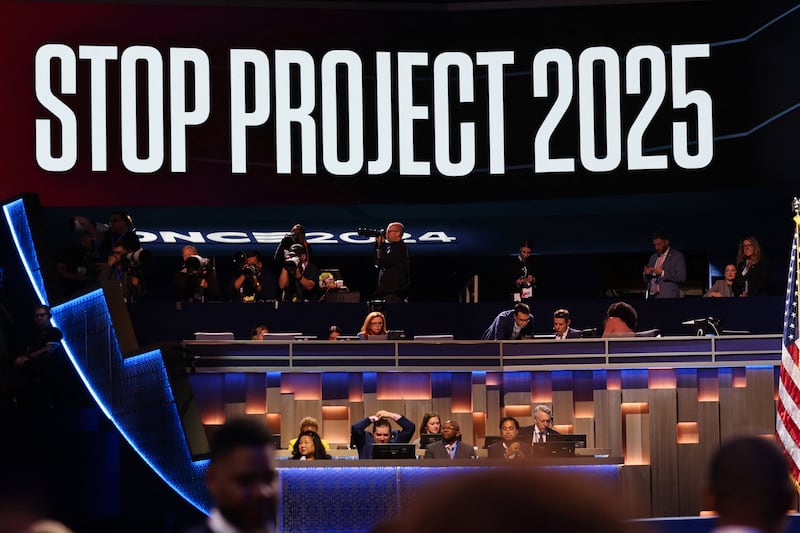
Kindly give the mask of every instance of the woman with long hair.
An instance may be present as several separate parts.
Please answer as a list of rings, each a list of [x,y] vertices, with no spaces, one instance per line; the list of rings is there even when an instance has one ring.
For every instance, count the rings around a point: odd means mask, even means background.
[[[366,340],[371,336],[380,335],[387,335],[386,320],[385,316],[382,312],[374,311],[367,315],[360,331],[358,334],[359,339]]]

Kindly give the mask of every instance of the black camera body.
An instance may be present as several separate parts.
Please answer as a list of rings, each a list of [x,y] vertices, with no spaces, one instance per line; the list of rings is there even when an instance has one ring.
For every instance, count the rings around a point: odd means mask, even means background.
[[[362,237],[381,237],[385,238],[385,229],[378,229],[360,228],[357,230],[357,234]]]
[[[200,276],[204,275],[213,268],[210,259],[202,257],[198,255],[192,255],[187,257],[184,263],[184,267],[187,274],[194,276]]]
[[[292,251],[288,252],[284,267],[290,276],[294,274],[298,267],[300,262],[300,258],[297,253]]]
[[[257,271],[256,266],[248,264],[246,264],[242,267],[242,271],[241,273],[246,277],[254,277],[257,275]]]

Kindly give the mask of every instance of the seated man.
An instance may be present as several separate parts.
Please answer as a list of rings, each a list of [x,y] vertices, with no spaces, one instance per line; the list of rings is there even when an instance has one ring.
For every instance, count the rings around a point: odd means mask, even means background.
[[[555,311],[553,317],[553,328],[556,340],[561,340],[582,337],[582,331],[570,327],[571,323],[570,314],[568,310],[563,308]]]
[[[483,334],[481,340],[515,340],[533,337],[533,318],[529,306],[524,303],[517,303],[512,310],[501,311],[497,316],[489,327]]]
[[[402,443],[409,443],[416,429],[415,424],[400,414],[379,410],[376,414],[365,418],[354,423],[351,428],[351,441],[359,451],[359,459],[372,459],[373,444]],[[394,420],[403,429],[392,431],[389,419]],[[372,422],[374,431],[370,432],[365,430]]]
[[[471,459],[477,457],[473,445],[460,441],[460,425],[455,420],[446,420],[442,427],[442,440],[429,444],[425,450],[425,459]]]
[[[554,421],[553,411],[549,406],[541,404],[535,407],[533,413],[534,421],[533,425],[521,428],[520,433],[520,438],[525,442],[533,445],[537,443],[547,442],[547,435],[561,434],[552,428]]]
[[[298,434],[299,435],[307,431],[312,431],[319,434],[319,423],[315,418],[311,417],[304,417],[300,422],[300,430]],[[288,449],[292,450],[296,441],[297,441],[297,436],[289,441],[288,445]],[[321,441],[325,450],[330,450],[330,446],[328,442],[324,439],[320,438]]]
[[[514,417],[503,417],[500,422],[501,440],[489,446],[488,451],[488,458],[493,459],[523,459],[530,455],[530,445],[520,441],[519,436],[519,423]]]

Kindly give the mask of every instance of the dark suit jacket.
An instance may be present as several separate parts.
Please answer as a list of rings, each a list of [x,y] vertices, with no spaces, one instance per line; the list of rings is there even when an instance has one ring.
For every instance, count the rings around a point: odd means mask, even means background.
[[[450,459],[450,456],[446,449],[443,441],[438,441],[431,444],[425,449],[425,459]],[[455,454],[454,459],[470,459],[475,457],[474,447],[471,444],[463,442],[458,442]]]
[[[513,340],[512,335],[515,322],[513,309],[502,311],[494,320],[487,330],[482,335],[482,340]],[[521,329],[520,334],[520,338],[533,335],[533,315],[531,312],[530,320],[526,326]]]
[[[500,441],[496,442],[488,447],[488,459],[505,459],[505,450],[504,441]],[[531,453],[531,449],[530,442],[517,437],[517,441],[521,443],[521,451],[527,457],[529,457]]]
[[[582,333],[581,331],[574,328],[569,327],[566,334],[566,338],[569,339],[576,338],[580,338],[582,337]]]
[[[522,427],[519,431],[518,438],[525,443],[532,444],[535,433],[535,423],[534,425]],[[551,428],[547,428],[546,435],[557,434],[561,433]]]
[[[686,265],[684,256],[681,252],[670,247],[667,252],[667,256],[662,264],[663,274],[657,280],[659,287],[659,294],[651,296],[655,298],[680,298],[680,288],[686,279]],[[658,257],[658,253],[654,253],[650,258],[647,266],[654,267]],[[649,282],[650,277],[645,277],[645,281]]]
[[[359,459],[371,459],[374,442],[374,438],[371,432],[366,431],[366,428],[372,423],[367,416],[353,424],[351,428],[351,443],[356,445],[359,453]],[[415,423],[402,416],[396,422],[401,426],[402,430],[392,430],[390,438],[390,442],[405,443],[409,443],[416,429]]]
[[[746,276],[742,276],[742,272],[745,267],[746,263],[742,262],[737,265],[737,276],[734,281],[734,293],[737,297],[745,291],[745,282],[747,280],[748,296],[757,296],[769,294],[769,272],[763,259],[750,267]]]

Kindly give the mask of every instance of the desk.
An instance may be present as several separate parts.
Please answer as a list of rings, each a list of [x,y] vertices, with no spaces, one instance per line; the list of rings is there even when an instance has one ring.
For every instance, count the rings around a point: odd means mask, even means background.
[[[443,461],[436,460],[410,461],[359,460],[355,461],[326,461],[326,467],[303,461],[280,462],[279,467],[281,483],[281,496],[280,529],[286,533],[305,531],[368,531],[375,524],[386,517],[401,512],[414,502],[414,497],[421,488],[445,476],[451,476],[471,470],[509,467],[508,462],[479,460]],[[544,468],[569,469],[596,478],[610,490],[620,494],[632,471],[638,469],[650,470],[646,466],[630,467],[621,465],[621,458],[574,458],[570,460],[563,458],[553,458],[530,464],[514,463],[513,468]],[[649,493],[649,487],[641,486],[641,493]],[[647,475],[639,479],[650,479]]]

